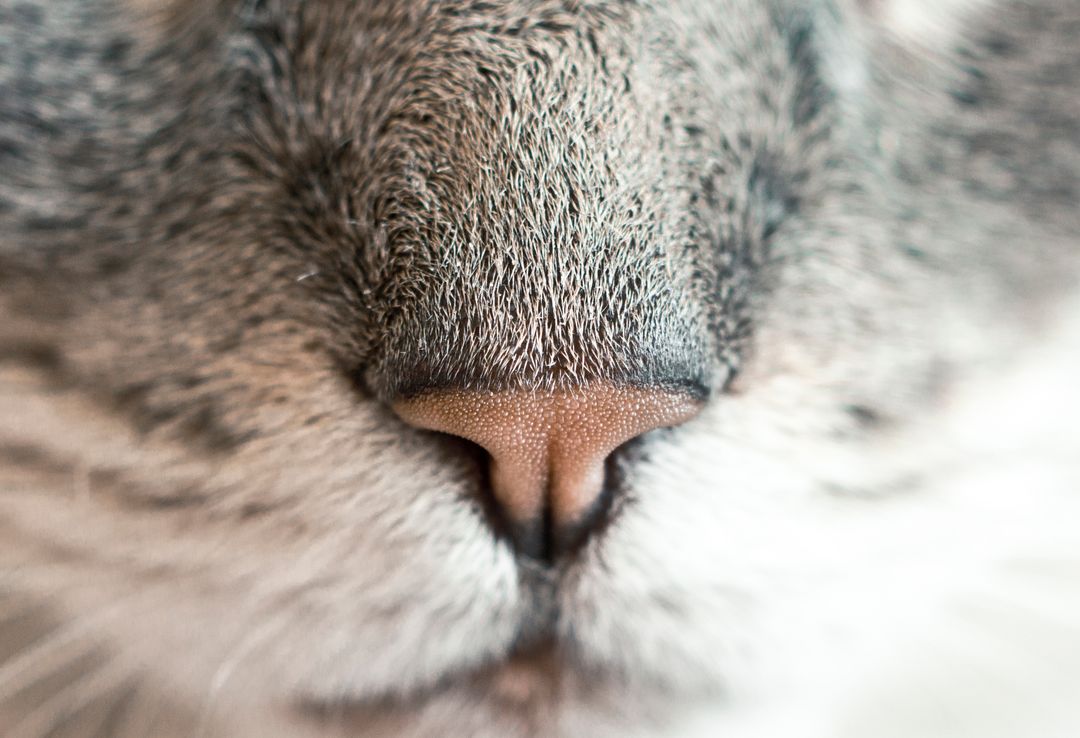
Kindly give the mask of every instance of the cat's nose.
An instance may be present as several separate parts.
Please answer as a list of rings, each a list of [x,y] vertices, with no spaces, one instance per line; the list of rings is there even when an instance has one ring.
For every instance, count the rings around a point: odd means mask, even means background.
[[[448,391],[423,394],[394,404],[395,412],[412,425],[465,438],[484,448],[490,456],[490,481],[494,497],[509,526],[519,552],[539,558],[551,558],[583,538],[602,507],[606,458],[620,445],[651,430],[682,423],[696,414],[702,404],[694,394],[672,389],[596,384],[557,391]]]

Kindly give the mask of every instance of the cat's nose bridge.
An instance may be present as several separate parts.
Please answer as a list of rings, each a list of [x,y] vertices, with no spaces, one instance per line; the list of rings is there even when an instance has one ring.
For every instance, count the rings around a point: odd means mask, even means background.
[[[434,392],[398,402],[393,406],[400,417],[415,426],[456,435],[482,446],[491,456],[490,480],[495,499],[514,529],[534,532],[545,518],[556,531],[580,525],[591,512],[604,489],[605,459],[621,444],[655,428],[680,424],[697,413],[701,403],[692,394],[671,389],[597,384],[557,391],[528,391],[476,392],[456,391]]]

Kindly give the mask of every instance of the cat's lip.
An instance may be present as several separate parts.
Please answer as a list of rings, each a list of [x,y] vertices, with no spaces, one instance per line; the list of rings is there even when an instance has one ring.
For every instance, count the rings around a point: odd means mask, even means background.
[[[523,705],[546,701],[554,697],[558,689],[561,674],[566,665],[557,646],[551,642],[512,654],[506,660],[489,666],[470,679],[474,686],[490,698],[505,702]]]
[[[509,655],[480,667],[449,674],[435,686],[421,689],[407,695],[398,695],[392,699],[378,698],[338,701],[332,704],[316,700],[302,702],[301,714],[317,720],[327,716],[354,726],[393,724],[410,715],[416,710],[448,693],[464,691],[480,698],[496,709],[517,713],[555,702],[570,664],[559,645],[552,640],[513,651]]]

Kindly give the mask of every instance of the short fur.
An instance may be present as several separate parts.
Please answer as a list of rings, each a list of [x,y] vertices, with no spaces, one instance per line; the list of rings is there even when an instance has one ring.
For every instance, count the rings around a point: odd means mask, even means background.
[[[1080,609],[1076,435],[1039,402],[1075,418],[1079,309],[1065,297],[1076,287],[1080,184],[1080,7],[1070,0],[1003,0],[945,13],[925,38],[893,25],[895,2],[692,0],[656,4],[607,0],[189,0],[0,0],[0,656],[0,721],[5,736],[81,735],[736,736],[1037,735],[1045,704],[1066,711]],[[460,442],[409,428],[386,408],[394,398],[432,388],[575,387],[594,380],[691,387],[709,398],[702,416],[680,428],[650,434],[613,458],[619,489],[610,524],[576,557],[553,566],[519,560],[486,522],[482,468]],[[500,665],[513,653],[532,659],[532,676],[516,679]]]

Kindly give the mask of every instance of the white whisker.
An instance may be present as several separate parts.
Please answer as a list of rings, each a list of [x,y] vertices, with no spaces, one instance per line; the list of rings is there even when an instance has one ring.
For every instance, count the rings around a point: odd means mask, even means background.
[[[103,645],[104,638],[94,631],[108,622],[129,614],[132,601],[146,597],[148,593],[141,592],[88,616],[63,624],[53,633],[21,651],[0,667],[0,701],[8,698],[31,682],[48,675],[79,658],[88,655]]]
[[[103,668],[88,672],[42,702],[5,733],[6,738],[43,738],[51,733],[72,715],[109,691],[117,688],[133,676],[131,666],[121,661],[113,661]]]
[[[262,622],[238,642],[217,668],[211,680],[204,700],[201,706],[198,727],[194,734],[200,738],[205,738],[208,733],[218,699],[225,688],[234,676],[238,666],[247,658],[253,654],[258,647],[280,635],[293,622],[288,618],[280,617],[276,619],[268,619]]]

